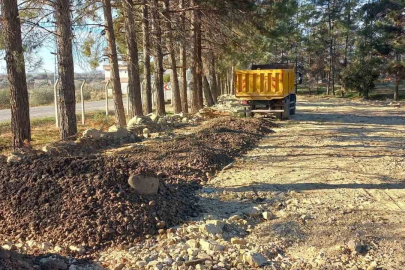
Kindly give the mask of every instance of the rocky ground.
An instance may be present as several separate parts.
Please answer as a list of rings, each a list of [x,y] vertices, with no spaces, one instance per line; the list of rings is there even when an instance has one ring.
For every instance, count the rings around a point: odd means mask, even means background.
[[[43,169],[44,178],[17,171],[20,165],[1,163],[17,176],[9,178],[3,169],[2,177],[13,181],[2,181],[1,210],[6,219],[0,219],[3,248],[35,255],[21,255],[0,249],[0,269],[6,265],[6,269],[67,269],[71,270],[98,269],[285,269],[355,269],[360,270],[405,269],[405,241],[404,220],[405,195],[404,190],[405,144],[403,139],[405,119],[405,108],[400,104],[377,102],[311,98],[299,101],[299,111],[294,119],[275,126],[266,120],[222,118],[220,113],[207,109],[203,124],[189,123],[181,129],[172,129],[169,133],[153,130],[146,141],[104,148],[96,155],[64,157],[57,153],[59,165],[68,164],[68,175],[57,182],[58,191],[52,192],[53,196],[65,195],[69,203],[52,205],[55,197],[44,196],[53,186],[47,175],[61,173],[49,159],[42,158],[26,170]],[[133,196],[133,190],[126,181],[128,176],[140,174],[158,178],[162,187],[157,196]],[[236,105],[230,97],[223,97],[219,110],[232,112]],[[52,214],[66,206],[73,214],[64,218]],[[24,235],[16,230],[27,225],[31,234],[22,241],[15,241]],[[99,229],[95,217],[104,216],[108,228]],[[109,237],[96,239],[96,245],[91,245],[89,238],[98,236],[101,230]],[[64,238],[75,245],[57,246],[55,239]],[[101,190],[88,203],[87,189]],[[60,225],[56,230],[45,217],[56,219]],[[139,218],[125,221],[128,213]],[[132,233],[127,227],[134,224]],[[76,258],[92,259],[83,262]],[[22,159],[19,164],[28,164]],[[31,237],[37,241],[26,241]],[[145,237],[133,239],[137,235]],[[242,154],[253,147],[247,154]]]

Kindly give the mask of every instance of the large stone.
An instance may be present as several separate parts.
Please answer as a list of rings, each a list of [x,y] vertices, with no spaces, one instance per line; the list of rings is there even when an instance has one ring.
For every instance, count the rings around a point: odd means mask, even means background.
[[[234,237],[232,238],[231,239],[231,243],[237,245],[246,245],[246,240],[239,238]]]
[[[7,158],[7,163],[17,163],[21,161],[22,160],[22,156],[21,154],[13,153],[14,154],[10,154]]]
[[[263,212],[262,215],[265,220],[270,220],[275,218],[275,215],[270,212],[266,211],[267,212]]]
[[[221,245],[214,241],[210,240],[201,239],[200,242],[201,249],[207,251],[222,251],[226,248],[222,245]]]
[[[109,126],[108,132],[117,132],[119,128],[115,125],[114,125],[110,127]]]
[[[128,183],[136,192],[137,193],[141,195],[155,195],[158,193],[159,185],[159,179],[158,179],[154,177],[137,175],[135,176],[131,176],[128,181]]]
[[[152,114],[149,115],[149,117],[151,120],[152,121],[155,123],[157,123],[159,121],[160,117],[157,115],[152,113]]]
[[[200,230],[202,233],[211,234],[222,234],[223,230],[223,224],[207,223],[209,224],[204,224],[200,226]]]
[[[102,132],[100,130],[94,129],[88,129],[83,132],[83,136],[81,137],[86,138],[91,138],[97,140],[101,139]]]
[[[151,133],[149,129],[148,128],[144,128],[143,131],[143,135],[145,139],[146,139],[150,137],[150,133]]]
[[[347,245],[350,250],[354,253],[360,253],[362,249],[362,245],[357,241],[352,239],[352,240],[349,241]]]
[[[136,128],[137,123],[138,119],[138,117],[136,116],[130,120],[129,121],[127,124],[127,128],[128,130],[132,130],[132,129]]]
[[[260,208],[256,207],[249,207],[242,210],[243,215],[244,214],[251,217],[257,217],[261,215],[262,211],[261,212]]]
[[[250,266],[259,267],[263,266],[268,263],[266,257],[260,253],[256,253],[250,252],[245,254],[244,253],[243,259],[244,263],[250,265]]]
[[[112,137],[116,139],[121,139],[126,137],[127,135],[128,137],[128,131],[124,128],[117,128],[115,129],[111,129],[112,130],[116,130],[114,131],[110,131],[110,129],[109,130],[110,135],[114,136]],[[115,127],[114,125],[113,127]]]

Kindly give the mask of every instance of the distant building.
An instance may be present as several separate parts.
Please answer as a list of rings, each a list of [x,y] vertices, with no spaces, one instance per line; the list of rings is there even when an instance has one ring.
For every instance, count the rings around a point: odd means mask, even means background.
[[[126,65],[119,65],[119,71],[121,86],[122,92],[123,94],[127,94],[128,90],[128,69]],[[103,68],[105,72],[105,82],[109,81],[111,78],[111,69],[109,65],[104,65]],[[108,93],[112,94],[112,89],[110,85],[111,92]]]

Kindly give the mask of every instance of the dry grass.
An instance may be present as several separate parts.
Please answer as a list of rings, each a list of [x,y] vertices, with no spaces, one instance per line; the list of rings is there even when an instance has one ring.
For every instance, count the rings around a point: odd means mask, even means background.
[[[37,149],[42,148],[46,143],[54,142],[59,140],[59,131],[55,124],[55,117],[47,117],[45,118],[41,118],[35,119],[31,121],[32,135],[32,146]],[[79,124],[81,120],[80,121],[80,116],[77,116],[79,133],[80,133],[87,129],[91,128],[95,128],[99,129],[106,130],[114,124],[114,117],[112,116],[106,117],[104,112],[94,112],[92,113],[88,113],[87,116],[86,125]],[[2,122],[0,125],[0,154],[8,154],[11,150],[11,141],[10,122]]]

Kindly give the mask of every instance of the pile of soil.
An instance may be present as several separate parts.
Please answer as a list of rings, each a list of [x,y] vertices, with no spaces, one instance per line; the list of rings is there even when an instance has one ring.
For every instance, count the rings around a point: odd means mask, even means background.
[[[106,156],[54,157],[47,155],[42,155],[25,158],[18,164],[6,164],[5,159],[0,159],[0,232],[3,236],[17,242],[31,240],[64,246],[79,245],[86,247],[88,253],[114,245],[129,245],[144,235],[157,233],[157,223],[163,220],[167,228],[176,225],[198,211],[194,195],[201,181],[207,178],[209,174],[232,162],[234,157],[241,154],[254,145],[265,133],[270,132],[271,123],[263,120],[227,119],[215,119],[204,126],[199,132],[167,142],[155,142],[142,148],[125,152],[112,156]],[[158,176],[161,182],[158,196],[142,196],[135,194],[127,182],[130,175],[145,175]]]
[[[166,142],[149,144],[146,146],[122,151],[118,153],[132,155],[134,159],[145,162],[164,175],[170,175],[172,179],[178,179],[193,180],[197,182],[207,180],[208,175],[213,175],[227,165],[233,162],[235,157],[242,155],[248,150],[254,147],[257,142],[266,134],[270,133],[272,128],[276,126],[274,123],[263,119],[242,119],[227,117],[222,117],[210,121],[204,124],[199,131],[190,135],[179,136],[172,140]]]

